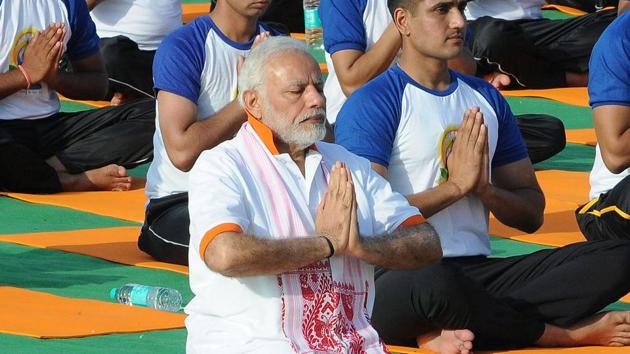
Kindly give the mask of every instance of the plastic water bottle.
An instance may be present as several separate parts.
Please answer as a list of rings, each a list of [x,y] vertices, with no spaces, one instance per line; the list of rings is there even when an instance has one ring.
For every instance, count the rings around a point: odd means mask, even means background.
[[[142,306],[165,311],[176,312],[180,309],[182,302],[182,296],[177,290],[168,288],[134,284],[127,284],[119,288],[113,288],[110,292],[110,298],[115,301],[132,306]]]
[[[325,61],[323,42],[323,32],[319,14],[319,0],[303,0],[305,31],[305,38],[310,54],[320,63],[324,63]]]

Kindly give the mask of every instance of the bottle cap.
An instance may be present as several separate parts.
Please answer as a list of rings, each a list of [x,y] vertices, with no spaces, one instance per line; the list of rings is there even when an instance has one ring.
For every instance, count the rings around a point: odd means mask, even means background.
[[[118,289],[116,288],[112,288],[110,291],[110,299],[115,301],[117,300],[116,298],[116,294]]]

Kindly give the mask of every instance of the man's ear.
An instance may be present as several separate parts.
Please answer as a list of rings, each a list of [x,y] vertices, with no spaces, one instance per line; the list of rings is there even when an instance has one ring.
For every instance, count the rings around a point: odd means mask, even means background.
[[[411,32],[409,26],[409,18],[410,14],[408,10],[398,7],[400,8],[396,8],[393,14],[393,20],[394,24],[402,36],[409,36]]]
[[[260,99],[260,96],[258,92],[254,90],[248,90],[243,93],[243,102],[245,110],[249,112],[253,117],[259,120],[262,119],[262,103]]]

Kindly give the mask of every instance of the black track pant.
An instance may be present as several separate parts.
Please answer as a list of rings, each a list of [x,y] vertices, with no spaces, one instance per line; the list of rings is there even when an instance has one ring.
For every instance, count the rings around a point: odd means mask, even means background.
[[[555,155],[563,150],[566,145],[566,138],[564,126],[561,120],[552,116],[539,114],[527,114],[523,115],[515,116],[520,131],[527,148],[529,157],[533,163],[541,162]]]
[[[30,193],[54,193],[62,191],[57,172],[44,161],[53,156],[57,157],[69,173],[74,174],[101,167],[113,163],[128,167],[133,167],[152,158],[153,150],[152,139],[155,128],[155,100],[149,99],[134,102],[120,106],[97,109],[71,113],[58,113],[45,119],[0,121],[0,190]]]
[[[110,38],[102,38],[99,44],[101,53],[103,57],[110,80],[107,98],[110,100],[115,92],[123,93],[126,97],[131,99],[138,98],[146,98],[148,95],[153,96],[153,80],[152,67],[154,58],[156,51],[148,51],[140,50],[135,42],[124,36],[118,36]]]
[[[596,199],[580,207],[576,211],[576,216],[578,224],[582,232],[588,240],[623,239],[630,240],[630,175],[622,180],[611,190],[601,195]]]
[[[475,335],[474,346],[476,350],[531,346],[542,335],[545,323],[566,327],[596,312],[625,295],[630,289],[630,242],[617,240],[578,243],[561,248],[539,251],[529,255],[504,258],[471,257],[445,258],[440,264],[409,271],[390,271],[378,269],[376,273],[376,297],[372,320],[374,326],[385,341],[390,344],[415,345],[415,339],[419,334],[438,329],[470,329]]]
[[[189,228],[190,222],[188,210],[188,193],[180,193],[173,195],[161,198],[150,199],[146,209],[145,221],[140,234],[138,242],[138,247],[147,254],[160,261],[185,265],[188,265],[188,247],[190,239]]]
[[[473,37],[471,49],[474,57],[478,59],[480,73],[499,70],[511,74],[513,83],[511,87],[544,88],[566,86],[565,72],[583,73],[588,71],[588,64],[592,48],[602,32],[616,17],[616,10],[609,10],[568,19],[560,20],[518,20],[510,21],[486,17],[471,21],[469,27]]]

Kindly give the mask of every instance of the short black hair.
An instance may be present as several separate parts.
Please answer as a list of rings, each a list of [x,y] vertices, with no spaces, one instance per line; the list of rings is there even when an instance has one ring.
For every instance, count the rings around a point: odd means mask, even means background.
[[[394,11],[398,8],[402,8],[406,9],[411,12],[414,13],[417,5],[420,0],[387,0],[387,4],[391,14],[392,14],[393,17]]]

